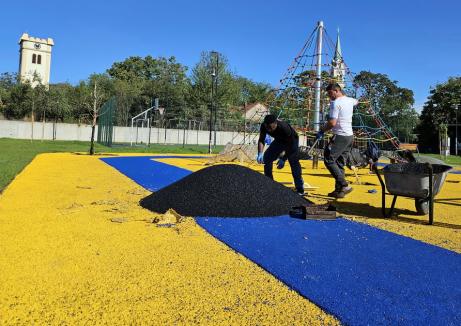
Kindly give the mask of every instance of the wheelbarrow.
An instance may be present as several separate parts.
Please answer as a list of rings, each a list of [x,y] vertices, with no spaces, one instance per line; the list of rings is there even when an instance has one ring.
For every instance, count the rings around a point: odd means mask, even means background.
[[[444,164],[416,163],[394,164],[389,164],[379,171],[376,164],[372,166],[378,178],[382,188],[382,214],[386,219],[392,215],[395,205],[397,197],[400,196],[414,198],[416,210],[418,214],[423,215],[429,214],[429,224],[433,224],[434,198],[440,191],[443,185],[449,171],[452,167]],[[389,194],[394,195],[389,212],[386,212],[386,187]],[[381,175],[384,174],[384,182]]]

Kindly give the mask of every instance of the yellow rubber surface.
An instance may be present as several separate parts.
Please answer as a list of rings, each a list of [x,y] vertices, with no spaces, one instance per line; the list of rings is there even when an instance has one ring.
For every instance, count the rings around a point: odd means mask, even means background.
[[[141,324],[150,325],[204,324],[217,325],[333,325],[338,321],[287,287],[253,263],[210,236],[189,218],[174,228],[157,227],[151,220],[163,218],[140,207],[138,203],[148,192],[96,157],[71,154],[41,154],[15,178],[0,197],[0,325],[106,324],[113,325]],[[281,178],[288,178],[290,172],[282,171]],[[196,160],[187,160],[186,165],[198,164]]]

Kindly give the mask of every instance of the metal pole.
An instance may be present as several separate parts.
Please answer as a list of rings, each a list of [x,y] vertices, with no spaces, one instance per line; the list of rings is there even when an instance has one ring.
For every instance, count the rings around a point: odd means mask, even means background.
[[[213,118],[212,112],[213,114],[212,109],[213,105],[211,103],[210,106],[210,110],[209,127],[209,140],[208,153],[211,154],[212,152],[211,146],[212,142],[212,116]],[[212,97],[213,99],[213,96]]]
[[[456,117],[455,132],[455,155],[458,156],[458,114],[459,104],[456,104],[455,119]]]
[[[216,73],[212,58],[215,52],[216,51],[212,51],[211,54],[210,59],[212,68],[212,72],[211,77],[212,77],[211,90],[211,96],[210,113],[209,130],[210,128],[209,135],[209,144],[208,153],[211,154],[212,152],[212,145],[213,125],[213,117],[214,97],[214,84]]]
[[[244,121],[243,132],[243,143],[246,144],[246,100],[244,103],[244,112],[243,117]]]
[[[208,153],[211,154],[212,152],[211,146],[212,142],[212,116],[213,118],[212,111],[212,104],[210,104],[210,110],[209,127],[209,140]]]
[[[321,93],[321,84],[322,86],[321,76],[322,66],[321,68],[322,56],[322,52],[323,30],[323,20],[318,22],[317,45],[317,50],[316,57],[317,55],[316,66],[316,71],[315,94],[315,98],[314,121],[314,131],[319,131],[320,126],[319,115],[320,111]]]
[[[133,119],[132,117],[131,122],[130,138],[130,146],[133,146],[133,137],[134,121],[133,122],[134,118]]]
[[[219,56],[217,52],[213,52],[213,53],[215,57],[215,61],[216,65],[214,77],[214,97],[218,96],[217,95],[218,72],[219,70]],[[216,100],[213,101],[214,105],[214,146],[216,146],[217,128],[216,129],[217,121],[217,116],[218,104]]]

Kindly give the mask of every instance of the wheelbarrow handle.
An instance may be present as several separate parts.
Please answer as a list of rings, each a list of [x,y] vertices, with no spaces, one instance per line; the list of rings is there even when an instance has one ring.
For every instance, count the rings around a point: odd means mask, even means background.
[[[310,157],[312,153],[315,148],[320,140],[321,139],[316,139],[315,141],[309,150],[307,154],[308,154]]]

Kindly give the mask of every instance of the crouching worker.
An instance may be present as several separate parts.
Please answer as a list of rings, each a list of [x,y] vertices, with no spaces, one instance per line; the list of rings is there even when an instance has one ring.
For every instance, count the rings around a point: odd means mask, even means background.
[[[275,115],[267,115],[261,125],[258,146],[257,162],[264,165],[264,174],[273,180],[273,162],[278,158],[277,168],[281,170],[284,166],[287,159],[288,159],[291,169],[297,193],[304,196],[304,185],[302,177],[301,166],[299,160],[299,137],[295,130],[286,122],[277,119]],[[263,153],[265,142],[267,134],[274,138],[265,152]],[[285,152],[283,156],[279,158],[281,152]]]

